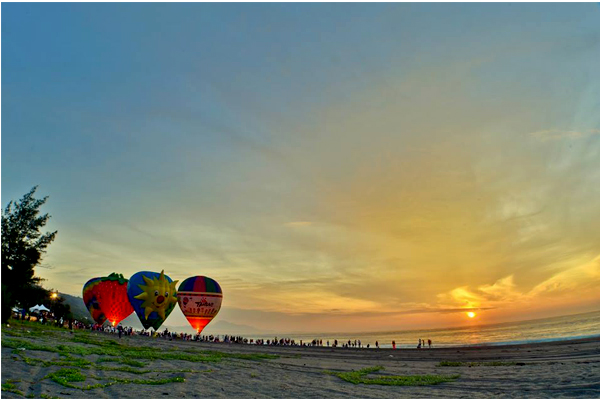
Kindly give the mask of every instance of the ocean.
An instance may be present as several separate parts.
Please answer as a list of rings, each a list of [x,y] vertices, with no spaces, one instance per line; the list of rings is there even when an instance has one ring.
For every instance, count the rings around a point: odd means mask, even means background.
[[[345,333],[325,333],[266,335],[260,336],[248,335],[247,338],[256,338],[271,339],[276,336],[309,342],[315,339],[322,339],[324,346],[328,339],[331,344],[336,338],[340,344],[352,340],[360,340],[363,345],[369,344],[372,348],[377,340],[382,348],[392,348],[392,340],[396,341],[396,346],[402,348],[416,348],[419,338],[426,340],[431,339],[434,347],[488,345],[517,344],[600,336],[600,311],[587,313],[533,320],[486,325],[462,327],[397,331],[383,332]]]

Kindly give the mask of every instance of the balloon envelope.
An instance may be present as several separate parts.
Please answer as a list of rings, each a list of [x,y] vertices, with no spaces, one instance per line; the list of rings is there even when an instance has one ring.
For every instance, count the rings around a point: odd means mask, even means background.
[[[102,312],[108,320],[113,326],[117,326],[121,321],[127,317],[134,311],[129,301],[127,293],[127,285],[128,281],[120,274],[112,273],[107,277],[100,278],[96,291],[98,303]]]
[[[160,327],[174,308],[177,301],[176,292],[176,283],[179,281],[174,281],[163,272],[159,273],[146,271],[142,271],[133,275],[129,280],[127,288],[127,292],[129,300],[145,329],[153,328],[156,330]]]
[[[106,317],[102,311],[98,302],[97,287],[100,282],[102,278],[91,278],[83,287],[83,300],[87,309],[90,313],[92,318],[95,322],[99,324],[103,324],[106,319]]]
[[[220,285],[213,279],[203,276],[195,276],[186,279],[180,284],[177,295],[179,305],[183,313],[193,328],[200,334],[206,325],[212,321],[219,311],[221,307],[223,294]]]

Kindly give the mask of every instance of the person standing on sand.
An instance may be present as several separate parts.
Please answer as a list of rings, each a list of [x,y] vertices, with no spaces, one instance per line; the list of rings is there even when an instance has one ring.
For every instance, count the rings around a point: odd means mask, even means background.
[[[422,345],[422,342],[420,338],[418,344],[417,348],[420,349]]]
[[[378,347],[379,349],[379,344],[377,340],[375,344],[377,349]]]
[[[394,340],[393,339],[392,344],[393,349],[396,349],[396,344]]]
[[[430,349],[432,346],[432,340],[430,339],[428,339],[428,345]]]

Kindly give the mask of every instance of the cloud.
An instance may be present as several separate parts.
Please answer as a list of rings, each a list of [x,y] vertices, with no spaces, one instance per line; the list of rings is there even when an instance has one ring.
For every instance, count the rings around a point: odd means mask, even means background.
[[[471,289],[467,286],[458,287],[446,293],[438,295],[440,302],[447,305],[452,304],[459,305],[465,308],[475,308],[484,307],[494,308],[501,304],[504,305],[509,302],[517,301],[522,295],[516,289],[513,275],[508,276],[498,280],[492,284],[486,284],[478,286],[477,288]]]
[[[577,139],[585,137],[592,135],[596,135],[600,134],[600,129],[576,130],[564,130],[553,129],[549,130],[540,130],[529,134],[537,138],[542,141],[556,140],[567,139]]]
[[[590,261],[561,271],[546,279],[529,290],[519,290],[514,281],[514,275],[510,275],[500,279],[491,284],[481,285],[473,289],[467,286],[458,287],[438,296],[440,307],[450,307],[454,305],[469,308],[485,307],[489,309],[502,308],[512,308],[534,303],[542,304],[550,300],[554,302],[566,297],[571,297],[576,291],[580,300],[599,298],[600,288],[600,255]]]
[[[528,297],[555,297],[569,295],[576,291],[583,297],[590,291],[595,291],[600,301],[600,270],[600,255],[589,262],[577,267],[560,272],[537,285],[528,293]]]

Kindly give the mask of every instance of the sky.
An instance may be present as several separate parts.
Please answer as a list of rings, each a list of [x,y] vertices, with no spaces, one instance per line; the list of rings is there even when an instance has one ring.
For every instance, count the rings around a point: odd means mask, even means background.
[[[599,310],[600,301],[600,7],[593,3],[565,4],[157,4],[2,3],[2,75],[1,198],[3,207],[39,184],[38,195],[50,197],[42,210],[52,216],[47,228],[59,232],[37,271],[47,287],[77,296],[88,279],[118,271],[128,277],[141,270],[161,271],[179,281],[197,274],[217,279],[224,291],[223,307],[216,321],[276,332],[339,332],[395,330],[503,322]],[[187,324],[177,308],[166,325]]]

